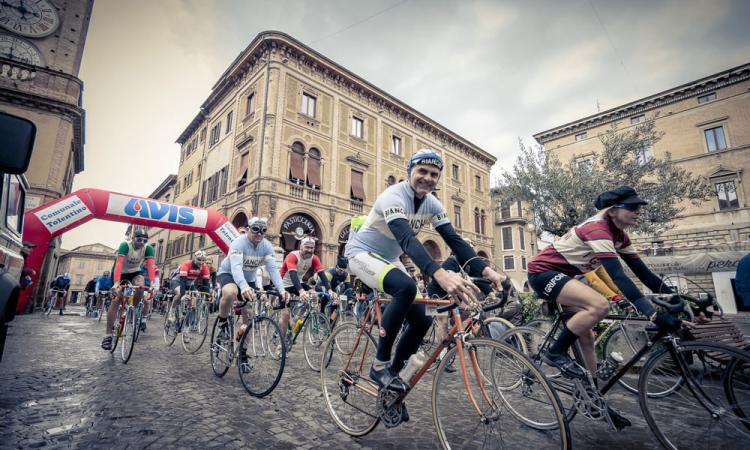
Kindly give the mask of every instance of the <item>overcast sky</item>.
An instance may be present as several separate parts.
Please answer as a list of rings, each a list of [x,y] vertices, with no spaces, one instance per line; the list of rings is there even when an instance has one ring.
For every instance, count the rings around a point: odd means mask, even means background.
[[[493,174],[511,165],[518,151],[518,138],[531,141],[532,134],[597,112],[597,103],[604,110],[750,61],[750,1],[677,1],[619,1],[591,0],[507,2],[498,1],[376,0],[306,1],[96,0],[88,33],[80,75],[85,87],[83,104],[86,111],[85,171],[75,177],[74,189],[93,187],[145,196],[178,167],[179,147],[174,141],[194,117],[220,75],[260,31],[280,30],[299,40],[498,157]],[[114,248],[122,239],[126,225],[94,220],[62,237],[64,249],[99,241]]]

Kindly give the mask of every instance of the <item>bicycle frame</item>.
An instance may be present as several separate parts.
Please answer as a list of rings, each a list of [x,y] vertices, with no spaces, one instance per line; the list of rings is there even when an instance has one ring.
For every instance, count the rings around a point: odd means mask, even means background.
[[[460,310],[456,307],[450,310],[450,316],[454,319],[454,323],[445,338],[436,348],[427,360],[409,380],[405,380],[410,388],[398,396],[393,403],[403,400],[437,359],[444,348],[448,347],[451,342],[455,342],[467,394],[474,409],[480,416],[484,416],[471,389],[468,370],[464,356],[464,337],[472,334],[473,318],[464,323],[461,317]],[[352,362],[352,358],[361,342],[365,329],[370,335],[375,323],[371,318],[377,316],[379,329],[381,329],[382,313],[379,303],[391,300],[375,297],[373,304],[368,307],[363,320],[363,326],[359,327],[359,331],[356,342],[343,369],[342,376],[348,377],[348,368]],[[475,353],[470,352],[472,368],[484,400],[489,404],[494,404],[487,393],[482,378]],[[361,386],[349,378],[348,383],[357,387],[375,399],[378,394],[378,387],[373,381],[367,380],[370,386]],[[423,304],[433,306],[445,306],[451,304],[451,300],[436,300],[416,299],[413,304]],[[368,347],[371,343],[370,339],[365,339],[365,348],[358,366],[361,374],[364,366]]]

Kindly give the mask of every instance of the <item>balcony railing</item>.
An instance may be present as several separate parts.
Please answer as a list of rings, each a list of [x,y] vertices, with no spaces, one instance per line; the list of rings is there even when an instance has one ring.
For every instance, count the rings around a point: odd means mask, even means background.
[[[308,187],[289,183],[288,186],[288,192],[292,197],[300,199],[306,199],[310,201],[319,202],[320,198],[320,191],[316,189],[312,189]]]
[[[362,213],[364,209],[364,203],[358,200],[350,199],[350,211],[358,213]]]

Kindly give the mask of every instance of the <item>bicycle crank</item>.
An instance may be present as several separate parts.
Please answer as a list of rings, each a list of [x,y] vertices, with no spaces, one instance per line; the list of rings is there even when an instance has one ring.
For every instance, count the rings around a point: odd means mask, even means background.
[[[598,391],[589,384],[585,384],[579,379],[574,379],[575,387],[573,394],[574,405],[577,411],[586,417],[592,420],[603,421],[607,423],[611,430],[615,430],[616,428],[608,412],[606,400],[600,395]]]
[[[399,400],[400,393],[389,389],[384,388],[379,390],[377,400],[377,406],[378,416],[385,426],[387,428],[393,428],[399,425],[404,421],[408,421],[409,417],[404,404],[401,400]]]

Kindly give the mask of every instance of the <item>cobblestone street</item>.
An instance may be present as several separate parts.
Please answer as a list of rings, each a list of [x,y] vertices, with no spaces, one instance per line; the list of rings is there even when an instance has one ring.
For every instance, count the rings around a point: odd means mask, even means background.
[[[205,448],[213,447],[246,448],[437,448],[429,400],[432,376],[428,374],[408,400],[412,421],[390,431],[381,425],[364,438],[353,438],[338,430],[329,417],[320,392],[319,379],[305,364],[301,346],[292,349],[279,387],[265,399],[251,398],[242,388],[234,367],[223,379],[215,377],[210,367],[207,342],[197,355],[187,355],[178,343],[167,349],[161,337],[161,316],[154,316],[147,331],[136,345],[132,359],[126,366],[121,363],[118,351],[115,357],[99,348],[104,324],[82,316],[83,309],[72,305],[65,316],[36,314],[17,317],[10,329],[4,358],[0,370],[0,445],[4,448],[34,448],[46,446],[81,448]],[[591,423],[579,418],[573,422],[575,448],[658,448],[640,415],[636,399],[618,392],[612,395],[613,402],[633,420],[635,426],[622,433],[609,432],[604,425]]]

